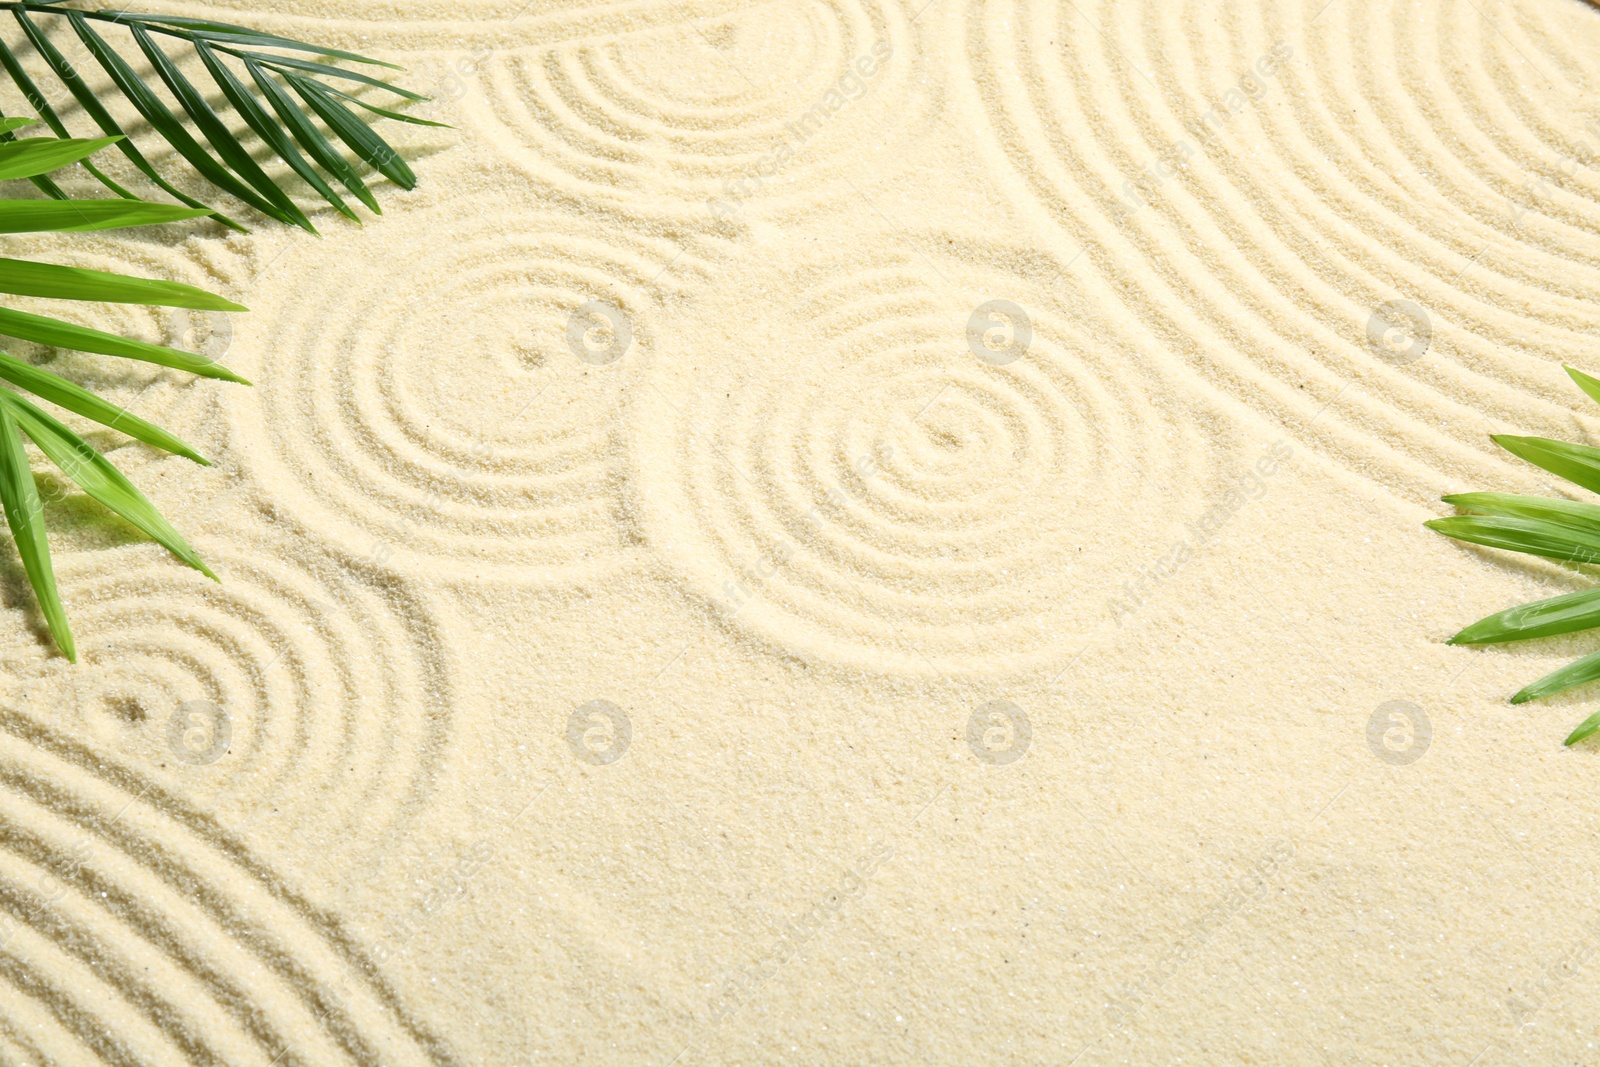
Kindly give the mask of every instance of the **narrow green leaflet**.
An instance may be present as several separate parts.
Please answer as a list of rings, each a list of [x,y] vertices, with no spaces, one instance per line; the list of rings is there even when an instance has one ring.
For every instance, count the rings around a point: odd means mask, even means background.
[[[18,424],[48,458],[91,497],[128,521],[165,547],[181,560],[215,580],[215,576],[183,538],[131,482],[95,449],[65,426],[23,398],[13,395],[8,398]]]
[[[1571,526],[1579,530],[1600,532],[1600,506],[1565,499],[1485,492],[1447,495],[1442,500],[1459,508],[1489,515],[1535,519]]]
[[[211,182],[262,213],[282,221],[292,223],[296,221],[291,215],[263,198],[239,180],[200,146],[157,94],[142,81],[130,65],[93,30],[78,11],[63,12],[80,39],[121,91],[147,121],[174,149]]]
[[[0,352],[0,378],[49,402],[158,448],[183,456],[203,465],[211,465],[206,459],[177,437],[111,403],[67,380]]]
[[[1543,438],[1502,435],[1491,435],[1494,441],[1511,453],[1547,471],[1594,492],[1600,492],[1600,450],[1593,447]]]
[[[359,217],[327,183],[295,146],[294,142],[271,118],[241,80],[235,75],[207,44],[202,41],[196,43],[196,50],[216,83],[252,129],[304,180],[342,214],[359,223]]]
[[[158,32],[172,32],[165,27],[174,27],[208,39],[231,41],[235,43],[304,51],[330,57],[400,70],[399,66],[351,52],[316,45],[232,24],[185,16],[148,14],[111,10],[104,10],[94,15],[118,23],[145,23]],[[182,33],[173,33],[172,36],[187,36]]]
[[[122,138],[115,146],[156,185],[186,205],[197,208],[206,206],[173,186],[157,172],[140,150],[131,142],[104,106],[87,86],[76,70],[24,11],[16,10],[14,16],[36,50],[83,108],[105,134]],[[53,121],[45,99],[27,78],[11,51],[0,42],[0,60],[31,104],[63,138],[67,135],[58,117]],[[247,232],[244,227],[222,213],[213,211],[211,215],[224,225],[241,232]],[[64,10],[58,14],[71,15]]]
[[[282,213],[282,217],[311,232],[316,232],[312,224],[294,203],[260,167],[206,101],[204,96],[182,73],[142,27],[135,24],[132,28],[134,39],[159,75],[227,165]]]
[[[1600,403],[1600,380],[1582,372],[1570,366],[1563,367],[1575,383],[1590,397]]]
[[[0,504],[3,508],[18,551],[48,627],[58,646],[70,661],[76,662],[76,649],[68,620],[58,592],[46,534],[42,505],[27,458],[10,394],[0,392]]]
[[[0,200],[0,233],[44,232],[84,232],[115,228],[169,223],[209,216],[208,210],[129,200],[96,200],[47,201],[33,200]]]
[[[51,346],[134,359],[182,370],[206,377],[247,384],[245,380],[208,358],[174,349],[131,340],[93,329],[9,308],[0,308],[0,334]]]
[[[1488,492],[1446,495],[1442,500],[1467,513],[1428,521],[1424,525],[1448,536],[1470,543],[1583,564],[1600,563],[1600,506],[1568,499]],[[1479,620],[1450,638],[1450,644],[1486,644],[1555,636],[1600,628],[1600,586],[1514,607]],[[1590,491],[1600,492],[1600,448],[1537,437],[1494,435],[1493,440],[1512,454]],[[1510,702],[1518,704],[1560,693],[1600,679],[1599,650],[1541,678],[1513,695]],[[1600,732],[1600,712],[1595,712],[1572,730],[1564,742],[1568,747]],[[1579,389],[1600,403],[1600,379],[1569,366],[1565,370]]]
[[[286,74],[285,78],[312,110],[360,157],[403,189],[413,189],[417,182],[410,168],[390,146],[347,108],[342,105],[326,87],[311,79]]]
[[[1524,688],[1511,698],[1511,703],[1518,704],[1556,694],[1590,682],[1600,678],[1600,652],[1594,652],[1544,677]]]
[[[340,98],[349,101],[371,113],[408,124],[446,129],[451,128],[449,124],[393,111],[376,106],[347,92],[328,86],[325,90]]]
[[[428,97],[359,72],[323,63],[273,55],[262,57],[268,66],[287,75],[292,71],[353,81],[389,92],[415,102],[427,101]]]
[[[262,65],[251,59],[245,59],[246,68],[261,91],[300,145],[313,159],[372,211],[381,214],[381,208],[355,169],[321,132],[310,118]]]
[[[51,105],[39,91],[36,85],[22,68],[9,48],[0,40],[0,62],[30,105],[37,111],[58,137],[65,138],[71,136]],[[119,196],[130,199],[136,199],[133,194],[103,174],[93,162],[87,159],[80,162],[86,171]],[[69,199],[68,195],[49,179],[41,175],[28,179],[53,199]],[[17,140],[13,133],[0,134],[0,140],[9,141]]]
[[[47,298],[141,304],[218,311],[246,311],[244,307],[219,296],[186,284],[145,279],[107,272],[26,261],[0,258],[0,292]],[[118,205],[119,201],[106,201],[111,205]]]
[[[21,117],[0,118],[0,133],[11,133],[26,126],[37,124],[38,120]]]
[[[1600,712],[1596,712],[1583,721],[1564,741],[1564,745],[1570,746],[1591,736],[1600,730]]]
[[[0,180],[27,178],[46,173],[77,162],[105,147],[116,143],[120,138],[65,139],[49,137],[34,137],[0,144]]]
[[[1449,640],[1449,644],[1485,644],[1552,636],[1600,627],[1600,587],[1514,607],[1487,617],[1462,630]]]
[[[1457,539],[1485,546],[1532,554],[1548,558],[1583,563],[1600,563],[1600,530],[1590,534],[1571,527],[1534,519],[1490,516],[1455,516],[1426,521],[1425,526]]]

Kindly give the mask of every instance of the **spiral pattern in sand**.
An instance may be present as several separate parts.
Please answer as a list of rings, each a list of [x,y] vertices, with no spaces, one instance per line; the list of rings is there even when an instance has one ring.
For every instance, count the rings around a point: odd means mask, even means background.
[[[507,152],[518,168],[564,192],[646,206],[682,220],[726,229],[751,213],[766,217],[850,195],[844,152],[868,143],[885,150],[919,131],[936,106],[927,78],[917,76],[918,60],[906,14],[895,5],[835,1],[827,3],[781,3],[724,12],[686,12],[678,24],[570,42],[535,52],[485,53],[482,72],[483,100],[470,95],[465,103],[470,122],[491,143],[516,145]]]
[[[288,888],[215,824],[157,783],[29,717],[0,712],[0,1034],[24,1036],[38,1063],[431,1064],[452,1062],[449,1050],[407,1013],[334,920]]]
[[[1014,280],[995,293],[994,251],[970,246],[965,262],[988,258],[988,272],[963,274],[961,259],[935,269],[915,255],[876,251],[834,258],[768,253],[761,266],[745,265],[702,304],[691,335],[721,330],[715,349],[666,353],[639,394],[637,503],[650,537],[726,620],[790,653],[877,670],[926,675],[929,671],[997,674],[1062,664],[1105,621],[1118,576],[1106,553],[1132,524],[1148,526],[1154,544],[1199,505],[1226,459],[1196,428],[1200,420],[1135,353],[1081,336],[1049,295],[1050,268],[1038,264],[1038,284]],[[975,309],[992,299],[1015,301],[1028,317],[1026,354],[1000,366],[976,354],[968,341]],[[783,352],[786,372],[774,376],[756,352]],[[997,344],[1016,342],[1003,323],[991,319]]]
[[[651,316],[658,297],[694,271],[669,242],[626,238],[624,221],[605,231],[616,243],[595,236],[606,220],[508,209],[487,215],[454,200],[384,220],[384,250],[402,240],[404,255],[367,256],[361,231],[332,237],[313,253],[287,255],[278,270],[301,274],[304,282],[282,288],[283,303],[258,308],[254,321],[271,330],[253,338],[252,350],[272,354],[272,371],[248,397],[231,405],[240,461],[279,517],[363,560],[479,577],[490,571],[521,579],[588,573],[607,566],[629,547],[631,534],[618,512],[621,402],[626,381],[655,344]],[[579,359],[571,329],[576,311],[593,300],[620,311],[616,358],[604,364]],[[292,435],[276,431],[287,423],[303,427]],[[445,359],[455,368],[448,376],[438,372]]]
[[[336,563],[283,562],[287,545],[269,540],[226,547],[203,539],[195,546],[224,581],[220,585],[172,561],[160,548],[148,544],[58,556],[59,581],[78,636],[80,663],[71,666],[34,637],[20,611],[6,611],[0,666],[4,702],[34,721],[54,724],[107,758],[124,760],[157,783],[201,805],[225,826],[255,826],[262,840],[302,846],[311,840],[353,862],[398,828],[426,797],[447,740],[446,681],[430,625],[403,591],[361,580]]]
[[[1112,318],[1140,323],[1215,389],[1308,436],[1344,464],[1407,495],[1431,496],[1442,476],[1474,479],[1493,474],[1481,411],[1547,431],[1567,425],[1574,398],[1555,361],[1581,358],[1600,321],[1590,295],[1600,283],[1598,132],[1585,132],[1576,102],[1590,79],[1581,56],[1600,42],[1595,14],[1576,4],[1484,10],[1462,0],[1414,17],[1381,0],[1350,0],[1292,8],[1231,5],[1228,12],[1151,3],[1072,5],[1008,0],[937,8],[929,17],[955,19],[973,123],[987,139],[982,155],[1068,254],[1084,249],[1079,271]],[[1396,299],[1420,306],[1431,343],[1417,359],[1394,358],[1372,339],[1390,333],[1374,316]]]

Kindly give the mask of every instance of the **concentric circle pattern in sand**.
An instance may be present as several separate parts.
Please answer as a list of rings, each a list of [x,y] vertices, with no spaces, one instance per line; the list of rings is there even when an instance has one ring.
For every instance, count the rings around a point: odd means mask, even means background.
[[[56,1064],[226,1063],[231,1064],[432,1064],[452,1062],[449,1051],[408,1015],[333,919],[287,889],[228,835],[163,786],[74,739],[75,728],[60,730],[9,711],[0,712],[0,1035],[25,1041],[35,1061]]]
[[[314,567],[284,560],[286,544],[266,540],[227,547],[201,540],[196,547],[224,581],[215,584],[150,544],[56,555],[60,585],[77,634],[80,662],[75,666],[46,651],[21,611],[5,612],[5,646],[0,651],[1,702],[22,718],[66,731],[92,751],[139,768],[148,779],[191,799],[227,826],[256,825],[263,841],[318,842],[351,858],[378,847],[425,798],[447,737],[446,684],[426,617],[398,589],[377,587],[329,561]]]
[[[520,167],[564,192],[649,206],[689,222],[727,230],[752,214],[763,218],[852,195],[845,159],[866,144],[885,152],[923,130],[936,104],[904,11],[894,4],[831,2],[780,3],[709,13],[686,10],[678,24],[563,43],[543,50],[486,54],[481,75],[483,100],[467,99],[469,123]]]
[[[1585,361],[1600,320],[1592,295],[1599,286],[1600,127],[1585,129],[1580,101],[1591,79],[1583,58],[1600,45],[1600,26],[1581,4],[1487,11],[1464,0],[1405,15],[1381,0],[1349,0],[1291,8],[1233,4],[1226,11],[1150,3],[1074,5],[1007,0],[951,6],[929,15],[960,21],[953,56],[970,88],[973,124],[987,136],[982,154],[1070,256],[1082,248],[1081,275],[1115,315],[1148,328],[1216,390],[1311,436],[1346,465],[1413,497],[1445,477],[1476,478],[1490,474],[1482,410],[1550,431],[1566,425],[1573,402],[1557,361]],[[1368,340],[1375,309],[1394,299],[1422,307],[1433,335],[1426,355],[1414,362],[1388,360]]]
[[[280,302],[256,309],[266,332],[254,336],[254,348],[273,363],[251,396],[231,404],[241,460],[280,518],[362,560],[480,576],[491,567],[523,578],[604,568],[630,546],[628,529],[619,516],[623,387],[655,346],[654,306],[694,269],[670,242],[625,237],[625,223],[522,211],[481,212],[454,198],[444,206],[418,206],[383,221],[384,254],[364,253],[362,233],[341,235],[276,267],[304,279],[280,290]],[[617,358],[600,364],[580,358],[570,335],[574,313],[595,302],[619,313]],[[612,343],[583,334],[583,343],[604,350]]]
[[[636,420],[639,504],[650,537],[728,624],[791,653],[875,670],[1002,674],[1064,662],[1108,617],[1117,589],[1103,552],[1131,525],[1148,526],[1153,543],[1197,512],[1226,460],[1176,393],[1133,352],[1081,335],[1050,297],[1048,268],[1033,283],[941,260],[937,269],[914,254],[885,251],[894,238],[880,234],[867,251],[835,258],[776,250],[734,270],[673,335],[717,336],[715,347],[669,350],[653,370]],[[974,311],[993,300],[1015,302],[1028,318],[1026,352],[1008,363],[980,357],[968,343]],[[1000,319],[976,324],[1002,347],[1019,336]],[[757,352],[782,353],[782,374],[750,356]]]

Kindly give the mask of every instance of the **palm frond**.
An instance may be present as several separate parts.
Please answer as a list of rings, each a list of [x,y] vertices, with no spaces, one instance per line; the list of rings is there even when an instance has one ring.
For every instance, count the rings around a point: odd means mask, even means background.
[[[1600,505],[1554,498],[1483,492],[1444,496],[1443,501],[1467,513],[1428,521],[1424,525],[1448,536],[1474,544],[1585,564],[1600,563]],[[1531,639],[1585,631],[1600,627],[1600,586],[1511,608],[1480,620],[1449,639],[1451,644],[1482,644]],[[1512,454],[1590,491],[1600,492],[1600,448],[1544,438],[1494,435],[1492,439]],[[1513,705],[1551,696],[1600,680],[1600,654],[1597,650],[1528,685],[1510,698]],[[1563,743],[1570,746],[1600,731],[1600,712],[1594,713],[1570,733]],[[1600,380],[1567,366],[1569,377],[1589,396],[1600,403]]]
[[[445,125],[380,106],[329,83],[342,82],[359,91],[376,90],[410,102],[428,98],[339,63],[400,69],[370,57],[206,19],[121,11],[68,9],[48,0],[0,1],[51,78],[63,85],[104,137],[92,139],[100,146],[113,143],[148,180],[190,209],[206,209],[220,223],[242,231],[241,223],[182,192],[161,174],[104,105],[46,27],[52,22],[69,31],[110,84],[157,136],[211,184],[265,216],[315,232],[314,225],[277,177],[267,172],[233,130],[241,124],[256,135],[277,160],[342,215],[359,219],[332,186],[336,182],[376,213],[379,207],[354,165],[333,142],[402,188],[413,189],[417,178],[397,151],[347,104],[380,117],[418,125]],[[0,38],[0,67],[55,136],[54,145],[75,140],[13,45]],[[140,199],[97,168],[86,154],[80,160],[88,173],[121,198]],[[41,171],[29,177],[50,197],[63,200],[67,195]],[[197,80],[181,65],[179,51],[193,53],[206,77]],[[19,139],[0,119],[0,150],[36,139]],[[154,80],[143,78],[128,57],[135,54],[148,64]]]
[[[180,561],[216,578],[182,536],[122,473],[75,431],[24,397],[22,392],[151,445],[205,465],[208,461],[182,440],[68,380],[0,352],[0,398],[0,503],[44,618],[58,646],[69,659],[77,657],[71,629],[56,586],[41,498],[29,466],[24,440],[30,441],[83,492],[171,551]],[[225,311],[245,310],[233,302],[188,285],[18,259],[0,258],[0,293],[85,301],[103,301]],[[117,200],[0,200],[0,233],[83,230],[167,223],[204,216],[208,210]],[[204,356],[128,339],[51,317],[0,306],[0,333],[61,347],[147,361],[222,380],[243,380]],[[13,144],[0,142],[0,173],[17,178],[32,177],[85,158],[84,143],[73,139],[37,138]]]

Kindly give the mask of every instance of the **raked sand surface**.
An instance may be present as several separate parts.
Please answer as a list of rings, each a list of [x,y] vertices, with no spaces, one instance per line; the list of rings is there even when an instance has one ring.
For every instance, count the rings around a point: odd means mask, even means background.
[[[1443,642],[1487,612],[1594,582],[1574,570],[1466,548],[1421,528],[1446,491],[1566,491],[1491,445],[1491,431],[1600,440],[1600,410],[1569,384],[1563,361],[1600,374],[1600,11],[1576,0],[1229,0],[813,0],[580,3],[545,0],[224,0],[167,6],[365,51],[403,65],[443,130],[387,126],[422,178],[360,226],[320,214],[321,239],[272,225],[73,238],[74,262],[204,284],[252,308],[229,318],[100,308],[92,322],[210,350],[256,384],[250,389],[74,356],[77,377],[196,443],[213,469],[98,436],[219,572],[216,586],[71,495],[51,508],[55,552],[83,663],[53,655],[14,562],[0,576],[0,1064],[456,1065],[1009,1064],[1600,1064],[1600,752],[1560,741],[1593,708],[1593,692],[1513,708],[1514,690],[1595,644],[1591,636],[1472,651]]]

